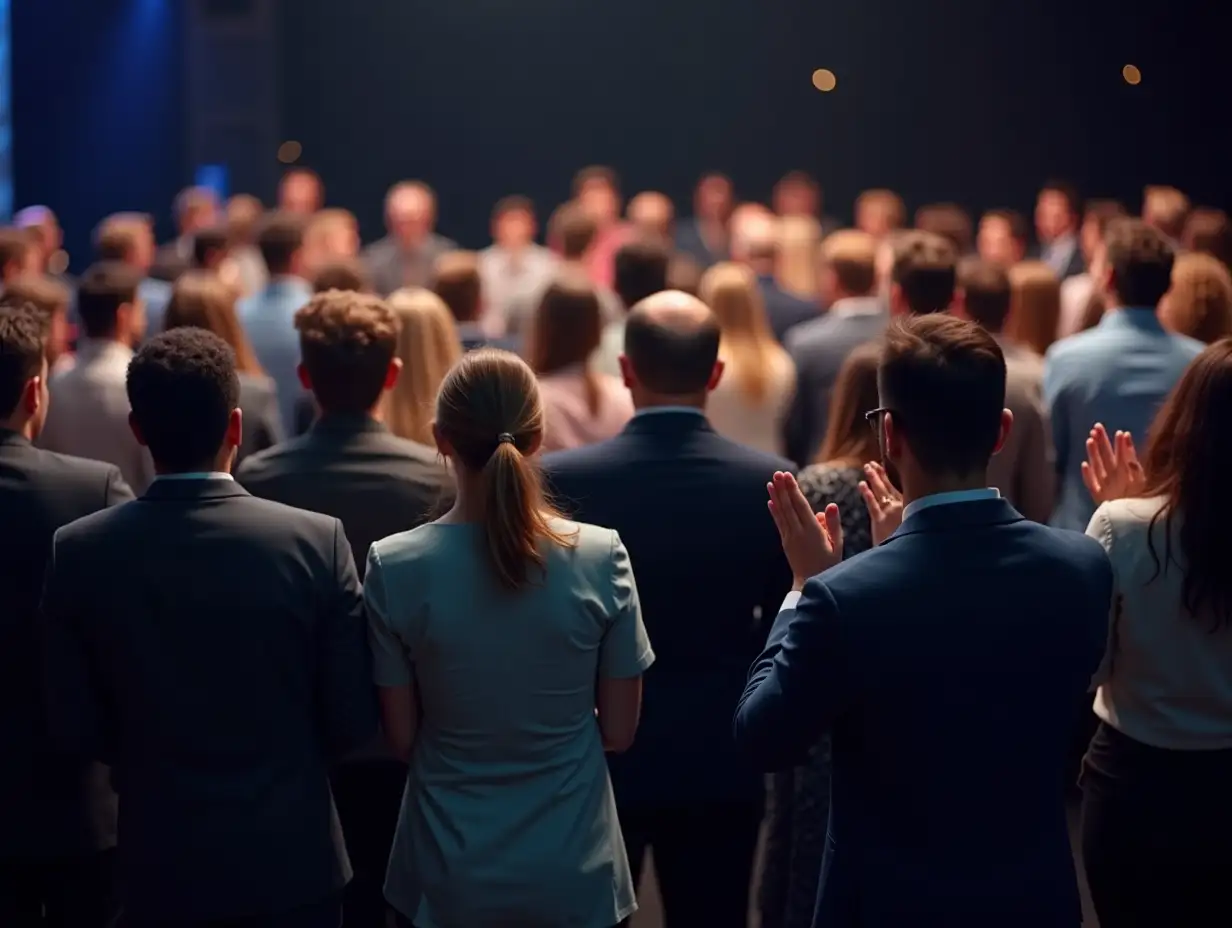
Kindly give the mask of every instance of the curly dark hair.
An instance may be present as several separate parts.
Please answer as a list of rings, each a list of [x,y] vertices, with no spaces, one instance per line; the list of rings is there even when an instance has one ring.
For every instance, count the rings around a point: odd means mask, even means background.
[[[16,409],[27,383],[41,372],[47,331],[47,317],[33,305],[25,301],[18,301],[6,296],[0,299],[0,416],[8,417]]]
[[[159,470],[177,472],[212,469],[211,462],[224,443],[230,413],[238,406],[239,385],[234,352],[222,338],[203,329],[183,326],[160,334],[147,341],[132,359],[127,372],[127,391],[135,422]]]

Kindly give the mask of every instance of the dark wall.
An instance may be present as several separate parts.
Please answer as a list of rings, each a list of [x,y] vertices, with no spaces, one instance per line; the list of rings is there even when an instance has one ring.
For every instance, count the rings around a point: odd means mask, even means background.
[[[89,262],[91,232],[100,218],[113,211],[134,210],[156,214],[162,234],[170,234],[169,205],[185,181],[182,56],[180,52],[183,5],[177,0],[39,0],[11,4],[13,48],[12,105],[14,131],[14,183],[17,208],[38,203],[49,205],[59,214],[75,269]]]
[[[1192,0],[1134,6],[1119,0],[1034,0],[1030,3],[993,3],[986,0],[808,0],[624,0],[618,3],[565,0],[373,0],[349,5],[331,0],[283,0],[283,89],[286,135],[304,143],[304,162],[323,172],[331,202],[358,210],[368,238],[380,234],[381,195],[398,178],[427,178],[440,192],[442,231],[481,244],[491,204],[503,194],[523,191],[547,209],[566,198],[572,172],[590,162],[610,163],[621,172],[626,190],[662,188],[684,209],[697,174],[715,167],[732,172],[742,197],[762,197],[782,172],[801,166],[824,182],[831,211],[844,216],[859,189],[885,185],[901,190],[912,204],[954,198],[976,209],[1006,205],[1028,208],[1040,181],[1055,174],[1074,179],[1087,194],[1121,196],[1136,207],[1143,183],[1174,183],[1201,201],[1227,201],[1228,136],[1222,113],[1206,119],[1220,124],[1195,133],[1196,93],[1227,86],[1213,30],[1191,14]],[[838,74],[838,90],[824,95],[811,88],[810,74],[820,66]],[[1129,61],[1141,67],[1145,81],[1136,89],[1123,84],[1120,68]]]

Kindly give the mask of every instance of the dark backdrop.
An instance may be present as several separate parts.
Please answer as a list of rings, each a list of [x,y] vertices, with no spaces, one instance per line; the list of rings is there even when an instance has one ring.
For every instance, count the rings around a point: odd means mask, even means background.
[[[427,178],[440,192],[442,230],[470,244],[483,243],[490,205],[504,193],[526,192],[546,210],[567,197],[571,173],[589,162],[611,163],[623,176],[625,190],[663,189],[685,210],[694,179],[706,168],[731,171],[742,197],[764,197],[775,179],[791,167],[807,168],[825,184],[830,211],[844,217],[859,189],[887,185],[903,192],[913,207],[930,200],[956,199],[975,209],[1006,205],[1029,209],[1038,183],[1055,174],[1075,180],[1087,195],[1118,196],[1136,207],[1144,183],[1175,183],[1201,202],[1226,202],[1230,156],[1223,101],[1228,83],[1214,10],[1192,1],[1132,5],[1120,0],[1033,0],[1028,4],[975,0],[628,0],[584,3],[577,0],[372,0],[348,5],[331,0],[283,0],[284,129],[304,146],[303,162],[322,171],[331,203],[357,209],[368,238],[380,234],[382,194],[397,178]],[[820,66],[838,74],[838,90],[824,95],[811,87],[811,73]],[[1121,66],[1133,62],[1145,75],[1138,88],[1123,84]]]

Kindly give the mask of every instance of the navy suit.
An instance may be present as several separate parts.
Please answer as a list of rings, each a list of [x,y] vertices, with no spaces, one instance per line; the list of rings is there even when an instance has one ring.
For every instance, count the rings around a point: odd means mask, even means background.
[[[1101,546],[1088,537],[1030,523],[1002,499],[933,505],[909,515],[890,540],[809,580],[797,606],[779,614],[765,651],[754,665],[734,723],[737,743],[768,771],[797,763],[823,732],[831,731],[833,767],[830,823],[814,928],[898,928],[909,925],[1077,928],[1082,917],[1065,813],[1065,786],[1078,773],[1068,765],[1070,739],[1083,698],[1104,651],[1113,575]]]
[[[645,676],[643,712],[636,742],[628,752],[609,761],[623,832],[636,879],[647,844],[652,846],[668,925],[743,926],[761,809],[762,780],[754,764],[738,752],[731,735],[730,714],[741,693],[748,664],[763,646],[768,625],[791,581],[766,504],[766,484],[776,470],[790,469],[789,462],[721,438],[697,410],[642,411],[613,440],[544,457],[544,468],[559,503],[583,521],[618,529],[633,562],[644,619],[658,659]]]

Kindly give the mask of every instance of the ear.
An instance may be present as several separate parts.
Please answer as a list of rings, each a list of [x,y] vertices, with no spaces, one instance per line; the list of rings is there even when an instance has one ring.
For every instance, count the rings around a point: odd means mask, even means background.
[[[42,405],[42,397],[44,380],[43,376],[36,376],[27,381],[23,389],[19,406],[31,417],[36,414]]]
[[[909,312],[904,299],[902,289],[900,284],[892,282],[890,286],[889,295],[889,305],[891,316],[898,316],[907,315]]]
[[[715,390],[721,381],[725,368],[725,361],[721,360],[716,360],[706,387],[707,393]]]
[[[232,410],[229,416],[224,440],[227,447],[232,448],[238,448],[242,441],[243,430],[242,427],[242,414],[240,409],[237,408]]]
[[[1000,427],[998,438],[992,452],[994,455],[1000,452],[1004,447],[1011,433],[1013,425],[1013,415],[1010,409],[1002,409]]]
[[[892,412],[882,414],[882,428],[884,432],[884,446],[886,457],[890,459],[896,459],[901,457],[904,446],[904,439],[902,431],[898,428]]]
[[[399,357],[393,357],[390,362],[386,374],[382,389],[386,391],[391,390],[395,385],[403,369],[403,362]]]
[[[622,353],[619,357],[619,364],[623,382],[625,387],[631,390],[635,389],[638,384],[637,378],[632,364],[627,355]]]
[[[301,385],[306,391],[312,392],[312,387],[311,378],[305,365],[301,361],[296,368],[296,374]]]
[[[452,446],[439,427],[437,423],[434,421],[430,424],[435,445],[438,451],[443,457],[452,458],[454,454]]]
[[[147,447],[147,443],[137,422],[134,415],[130,412],[128,419],[130,428],[136,440],[143,447]]]

